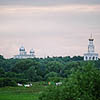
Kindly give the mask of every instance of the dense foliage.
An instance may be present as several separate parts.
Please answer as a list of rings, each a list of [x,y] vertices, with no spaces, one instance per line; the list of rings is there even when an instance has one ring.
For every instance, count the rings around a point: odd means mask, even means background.
[[[83,59],[84,58],[80,56],[68,57],[70,56],[66,57],[54,57],[50,58],[50,57],[45,58],[41,58],[25,59],[6,59],[2,56],[0,56],[0,77],[1,81],[3,77],[3,79],[9,78],[17,83],[19,82],[20,83],[32,82],[43,81],[56,81],[62,78],[64,79],[65,78],[69,77],[72,72],[78,68],[78,66],[83,66],[87,65],[88,62],[84,62]],[[100,60],[96,61],[94,61],[95,67],[99,68],[100,66],[99,67],[100,63]]]
[[[88,64],[88,65],[82,67],[78,67],[76,71],[72,71],[74,72],[65,80],[61,86],[56,86],[54,85],[49,87],[46,91],[42,93],[39,99],[40,100],[100,100],[100,71],[99,69],[94,67],[92,64]]]
[[[16,79],[14,78],[19,79],[24,79],[28,81],[34,81],[32,82],[41,81],[48,80],[49,77],[67,77],[68,74],[70,74],[68,70],[70,70],[72,67],[77,66],[78,63],[77,62],[73,62],[74,61],[82,61],[83,59],[83,57],[79,57],[81,56],[70,58],[72,57],[51,57],[53,58],[48,57],[43,59],[43,58],[26,59],[6,59],[2,56],[0,56],[0,78],[9,78]],[[68,63],[71,62],[72,62],[74,63]]]

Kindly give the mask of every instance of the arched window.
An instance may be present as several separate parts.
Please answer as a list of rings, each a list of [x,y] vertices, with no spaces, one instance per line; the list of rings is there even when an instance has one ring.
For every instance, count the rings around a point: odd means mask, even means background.
[[[96,60],[98,60],[98,57],[96,57]]]
[[[87,60],[88,58],[86,55],[85,59]]]
[[[93,55],[93,60],[95,60],[95,57]]]

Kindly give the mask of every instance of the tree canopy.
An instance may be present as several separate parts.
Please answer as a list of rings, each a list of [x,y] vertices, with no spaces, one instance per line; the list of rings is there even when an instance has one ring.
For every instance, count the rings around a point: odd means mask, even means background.
[[[76,71],[73,71],[73,72],[65,81],[62,86],[50,86],[46,91],[42,93],[39,99],[40,100],[100,100],[100,71],[99,69],[94,67],[94,65],[89,63],[88,65],[80,67],[78,67]]]

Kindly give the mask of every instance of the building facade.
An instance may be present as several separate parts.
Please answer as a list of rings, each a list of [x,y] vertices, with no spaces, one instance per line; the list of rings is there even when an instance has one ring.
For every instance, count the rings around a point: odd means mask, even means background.
[[[93,60],[98,60],[98,53],[95,53],[95,47],[93,43],[94,39],[92,38],[92,34],[91,37],[89,40],[88,48],[88,52],[84,54],[84,61]]]
[[[19,54],[14,56],[14,59],[21,59],[34,58],[35,57],[34,53],[35,53],[33,49],[31,49],[29,54],[26,53],[28,52],[26,52],[24,47],[22,45],[20,49],[19,47]]]

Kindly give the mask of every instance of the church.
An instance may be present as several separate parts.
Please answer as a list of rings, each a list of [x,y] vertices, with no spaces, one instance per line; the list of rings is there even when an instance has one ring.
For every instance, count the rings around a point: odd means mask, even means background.
[[[33,49],[31,49],[29,54],[26,53],[28,52],[26,52],[24,47],[22,45],[20,49],[19,47],[19,55],[15,55],[14,58],[15,59],[21,59],[34,58],[35,57],[34,53],[35,53]]]
[[[90,38],[89,38],[88,51],[88,52],[84,54],[84,61],[93,60],[98,60],[98,53],[95,53],[95,47],[93,43],[94,39],[92,38],[92,34]]]
[[[88,51],[87,53],[84,53],[84,61],[93,60],[98,60],[98,55],[99,57],[98,53],[95,52],[95,47],[93,41],[94,43],[94,39],[92,38],[92,34],[90,38],[89,37]],[[26,52],[24,47],[22,45],[19,49],[19,54],[14,56],[13,58],[16,59],[24,59],[31,58],[35,58],[35,54],[33,53],[35,53],[33,49],[31,49],[29,54],[26,53],[28,52]]]

